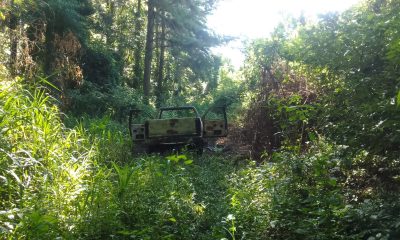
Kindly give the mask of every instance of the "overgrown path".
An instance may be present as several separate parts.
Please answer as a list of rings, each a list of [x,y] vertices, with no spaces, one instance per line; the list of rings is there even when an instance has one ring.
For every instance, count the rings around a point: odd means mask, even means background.
[[[231,187],[230,179],[234,174],[235,168],[229,159],[218,156],[205,156],[201,157],[188,155],[176,155],[165,157],[154,155],[135,160],[130,165],[118,169],[119,188],[123,188],[124,195],[121,204],[128,221],[121,221],[125,229],[147,229],[146,232],[153,238],[159,238],[166,235],[180,239],[190,238],[195,239],[219,239],[229,236],[231,223],[225,221],[230,213],[231,199]],[[118,232],[130,236],[140,234],[136,231],[123,230]],[[131,172],[131,176],[125,185],[128,169],[136,169]]]

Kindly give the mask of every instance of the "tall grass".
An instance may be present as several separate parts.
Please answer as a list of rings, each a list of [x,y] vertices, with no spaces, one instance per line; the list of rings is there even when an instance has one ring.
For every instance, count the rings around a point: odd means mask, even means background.
[[[122,129],[107,118],[94,119],[82,118],[77,121],[69,118],[69,122],[77,122],[73,128],[66,128],[60,118],[61,114],[54,99],[49,95],[47,90],[39,85],[33,86],[24,85],[21,81],[3,81],[0,87],[0,178],[0,229],[1,239],[57,239],[107,239],[111,238],[164,239],[208,239],[212,236],[225,236],[221,220],[227,213],[227,207],[221,206],[228,202],[224,196],[227,171],[233,170],[217,160],[205,160],[196,164],[187,156],[172,157],[146,156],[133,159],[129,152],[129,142]]]
[[[0,175],[1,182],[0,203],[1,212],[0,219],[1,232],[8,238],[22,237],[31,239],[40,238],[53,238],[60,237],[69,238],[75,234],[79,224],[85,220],[93,196],[87,196],[94,193],[93,187],[96,180],[102,172],[98,172],[95,163],[96,146],[91,142],[82,128],[66,129],[60,119],[60,113],[53,98],[49,96],[47,89],[38,85],[29,87],[18,81],[3,81],[0,90]]]

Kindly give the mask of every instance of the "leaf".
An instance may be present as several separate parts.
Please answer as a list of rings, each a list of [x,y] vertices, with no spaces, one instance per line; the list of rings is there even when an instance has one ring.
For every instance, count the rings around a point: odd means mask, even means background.
[[[23,4],[23,0],[14,0],[14,4],[18,5],[22,5]]]
[[[43,82],[43,83],[48,85],[54,89],[60,92],[61,92],[61,90],[53,84],[46,79],[48,78],[45,78],[39,77],[41,82]]]
[[[173,162],[177,163],[179,160],[179,158],[177,156],[173,155],[166,157],[166,159],[172,162]]]
[[[316,135],[313,133],[312,132],[308,133],[308,134],[310,141],[315,141],[316,139]]]
[[[333,178],[330,178],[329,181],[329,185],[334,186],[338,185],[337,184],[337,180]]]
[[[278,220],[274,220],[270,222],[270,226],[273,228],[275,228],[277,226]]]
[[[185,155],[179,155],[176,157],[180,160],[186,160],[187,158],[187,156]]]
[[[17,182],[18,184],[22,185],[22,182],[15,172],[12,170],[8,170],[10,171],[6,171],[13,177],[14,177],[14,178]]]
[[[0,176],[0,180],[4,181],[5,183],[9,183],[8,182],[7,178],[1,175]]]
[[[187,165],[189,165],[193,163],[193,160],[187,160],[183,162]]]
[[[175,218],[171,217],[172,218],[167,219],[172,222],[176,222],[177,220]]]
[[[400,108],[400,90],[397,95],[397,106],[399,106]]]

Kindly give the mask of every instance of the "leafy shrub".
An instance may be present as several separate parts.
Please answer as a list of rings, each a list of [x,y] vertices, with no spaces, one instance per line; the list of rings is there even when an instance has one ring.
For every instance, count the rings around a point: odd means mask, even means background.
[[[246,167],[231,176],[231,208],[236,219],[237,236],[252,239],[260,238],[267,239],[346,239],[341,231],[341,219],[345,211],[345,202],[341,190],[340,180],[334,177],[340,165],[336,157],[338,153],[336,149],[328,145],[319,146],[322,150],[316,149],[302,156],[286,152],[275,153],[271,158],[272,162],[265,163],[257,167],[255,163],[250,167]]]
[[[377,197],[371,199],[367,199],[360,203],[352,205],[347,205],[348,213],[343,218],[345,228],[343,229],[348,233],[348,238],[355,239],[380,239],[384,240],[389,239],[398,239],[400,236],[400,222],[398,217],[400,214],[399,197],[398,193],[393,195],[389,195]]]
[[[340,179],[335,176],[340,168],[340,163],[337,158],[337,148],[323,144],[309,154],[302,156],[295,156],[283,153],[274,155],[274,164],[270,169],[271,173],[275,175],[272,180],[273,184],[271,193],[270,228],[268,228],[267,235],[273,239],[341,239],[345,238],[340,231],[341,227],[340,220],[345,209],[345,204],[340,185]]]
[[[76,89],[68,91],[68,96],[70,99],[70,105],[66,107],[73,114],[78,116],[83,115],[88,115],[92,117],[107,115],[118,121],[122,121],[126,120],[130,109],[142,109],[149,113],[153,112],[152,108],[142,104],[142,97],[141,93],[134,89],[124,86],[117,86],[110,89],[100,87],[93,83],[86,81],[80,89]]]
[[[119,70],[118,62],[119,58],[116,54],[111,51],[106,49],[100,44],[94,44],[93,48],[88,48],[82,58],[84,74],[86,76],[87,80],[100,86],[106,86],[111,87],[111,85],[116,85],[118,82],[120,77]]]
[[[258,166],[254,162],[232,173],[229,177],[230,212],[234,218],[235,238],[261,239],[398,239],[400,228],[398,220],[399,209],[397,188],[396,183],[391,180],[391,189],[384,187],[386,183],[374,175],[362,164],[358,163],[360,156],[353,157],[347,151],[347,147],[328,144],[321,141],[301,155],[285,151],[277,152],[269,157],[270,162],[263,163]]]

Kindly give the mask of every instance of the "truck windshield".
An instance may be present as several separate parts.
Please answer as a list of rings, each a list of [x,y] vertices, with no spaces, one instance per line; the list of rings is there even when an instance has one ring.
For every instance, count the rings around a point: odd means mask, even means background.
[[[160,115],[160,119],[177,118],[185,118],[190,117],[194,118],[197,117],[196,113],[194,109],[175,109],[173,110],[161,110]]]

